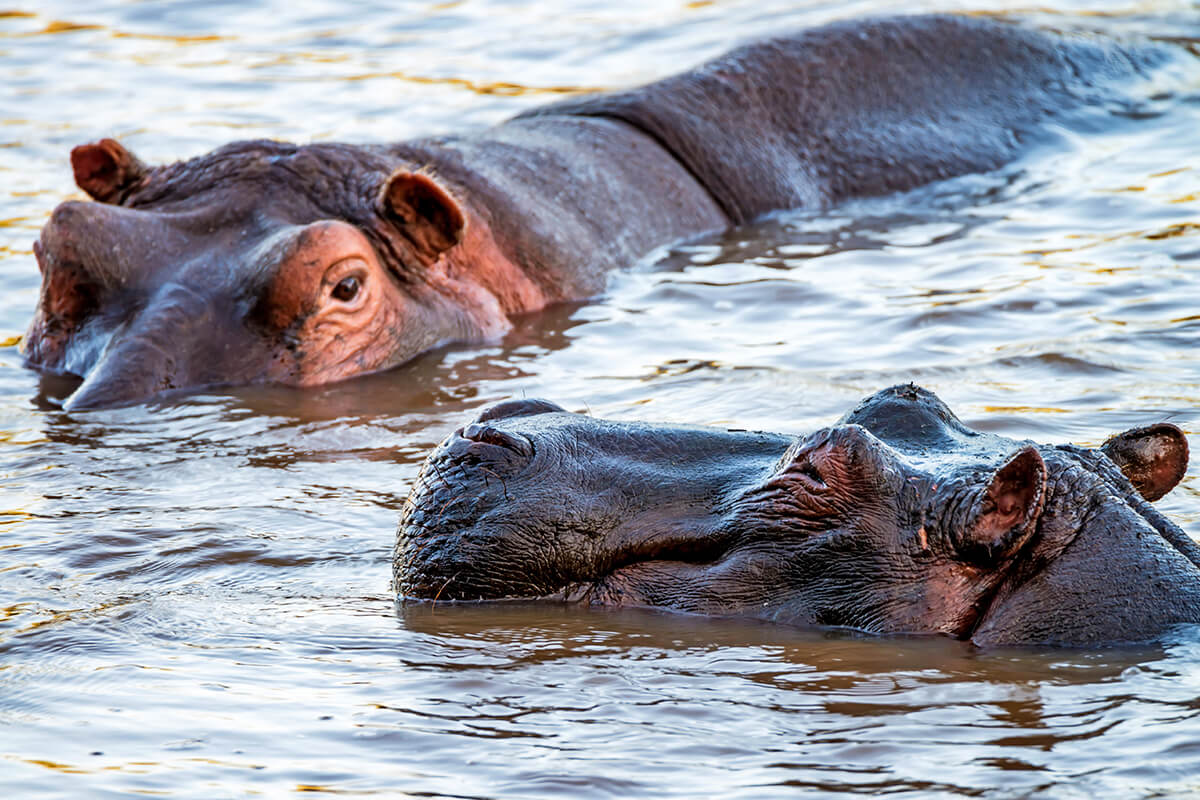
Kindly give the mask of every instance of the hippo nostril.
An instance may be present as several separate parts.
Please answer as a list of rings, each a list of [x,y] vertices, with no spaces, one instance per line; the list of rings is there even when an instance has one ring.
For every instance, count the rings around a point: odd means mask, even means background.
[[[507,449],[526,457],[533,456],[533,446],[525,437],[509,433],[487,425],[476,423],[472,423],[463,429],[461,436],[466,439]]]
[[[504,401],[488,407],[479,413],[475,421],[481,423],[490,420],[547,413],[564,412],[564,408],[548,400],[523,398]]]

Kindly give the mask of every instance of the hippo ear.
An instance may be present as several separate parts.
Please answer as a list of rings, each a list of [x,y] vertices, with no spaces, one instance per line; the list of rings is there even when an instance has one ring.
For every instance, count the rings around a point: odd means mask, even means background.
[[[436,182],[426,174],[397,170],[385,181],[379,195],[380,210],[384,217],[397,224],[401,232],[414,246],[420,255],[432,263],[444,252],[458,243],[461,239],[465,221],[461,206]]]
[[[965,555],[983,563],[992,563],[1014,553],[1028,538],[1035,528],[1042,509],[1046,482],[1046,467],[1036,447],[1026,447],[1019,451],[993,473],[983,493],[970,513],[960,544]]]
[[[76,184],[96,200],[105,203],[117,203],[126,190],[144,177],[148,170],[140,160],[115,140],[107,138],[96,142],[75,147],[70,156]]]
[[[1189,456],[1189,449],[1186,437],[1182,430],[1170,423],[1160,423],[1148,427],[1132,429],[1115,435],[1104,443],[1101,449],[1119,468],[1146,500],[1155,501],[1162,497],[1175,487],[1185,475]]]

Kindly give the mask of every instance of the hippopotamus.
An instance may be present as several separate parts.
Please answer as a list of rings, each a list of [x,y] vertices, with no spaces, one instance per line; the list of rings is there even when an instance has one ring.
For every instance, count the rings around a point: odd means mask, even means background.
[[[867,398],[834,424],[805,436],[594,419],[541,400],[511,400],[485,409],[429,454],[402,511],[394,554],[394,585],[402,601],[458,602],[523,598],[606,606],[650,607],[698,614],[744,617],[797,626],[836,626],[873,634],[942,635],[984,647],[1039,645],[1085,646],[1152,641],[1175,625],[1200,622],[1200,546],[1149,504],[1172,489],[1186,473],[1188,440],[1176,425],[1160,423],[1115,434],[1099,448],[1020,441],[966,427],[934,393],[910,384],[886,389]]]
[[[390,368],[442,343],[487,341],[508,330],[511,316],[602,291],[606,273],[671,242],[753,219],[774,209],[819,208],[850,198],[897,192],[956,175],[994,169],[1023,152],[1053,120],[1069,123],[1071,112],[1119,102],[1127,82],[1169,58],[1168,45],[1130,44],[1049,33],[980,17],[916,16],[843,22],[741,47],[696,69],[635,89],[572,99],[524,113],[489,129],[391,144],[236,142],[180,163],[147,165],[113,138],[82,145],[70,152],[75,182],[93,201],[65,201],[53,211],[33,249],[43,277],[39,304],[23,343],[25,363],[40,371],[83,379],[63,405],[73,410],[135,403],[166,391],[251,383],[317,385]]]

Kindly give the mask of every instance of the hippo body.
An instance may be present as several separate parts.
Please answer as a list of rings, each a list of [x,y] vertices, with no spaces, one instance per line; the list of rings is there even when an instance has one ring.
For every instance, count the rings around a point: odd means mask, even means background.
[[[846,627],[877,634],[940,634],[984,645],[1088,645],[1149,641],[1176,624],[1200,622],[1200,547],[1147,503],[1173,488],[1186,471],[1187,442],[1180,430],[1166,423],[1118,434],[1099,449],[1016,441],[966,428],[934,394],[908,384],[870,396],[833,426],[804,437],[697,427],[608,422],[566,412],[546,401],[510,401],[486,410],[432,452],[411,492],[400,522],[394,560],[394,585],[403,600],[466,601],[535,598],[757,618],[790,625]]]
[[[508,330],[511,315],[599,293],[608,270],[629,265],[656,247],[778,209],[823,206],[851,197],[877,195],[1003,164],[1040,137],[1047,121],[1122,101],[1120,86],[1171,56],[1162,46],[1059,36],[982,18],[919,16],[840,23],[743,47],[696,69],[631,91],[574,99],[537,109],[482,132],[385,145],[235,143],[185,162],[150,168],[112,139],[78,147],[71,154],[76,181],[96,202],[65,202],[54,211],[34,249],[43,277],[39,306],[23,344],[27,364],[45,372],[84,378],[65,406],[84,408],[137,402],[165,390],[263,382],[313,386],[391,367],[446,341],[482,341]]]

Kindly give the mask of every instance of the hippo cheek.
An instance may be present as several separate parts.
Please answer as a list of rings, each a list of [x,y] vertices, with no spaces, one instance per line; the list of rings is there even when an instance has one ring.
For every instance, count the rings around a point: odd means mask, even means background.
[[[1002,590],[970,637],[978,645],[1046,644],[1080,646],[1104,643],[1132,643],[1152,640],[1172,626],[1200,620],[1200,569],[1142,521],[1125,517],[1090,526],[1079,534],[1061,555],[1029,579]]]
[[[665,553],[669,558],[640,562],[618,570],[598,583],[588,599],[614,605],[638,605],[671,608],[693,613],[751,617],[788,625],[848,628],[872,634],[941,635],[965,639],[978,620],[977,603],[988,593],[988,581],[972,568],[947,570],[925,578],[913,573],[908,580],[886,577],[898,571],[884,561],[833,560],[816,548],[806,555],[791,558],[786,552],[754,548],[746,552],[722,540],[718,532],[681,541]]]

